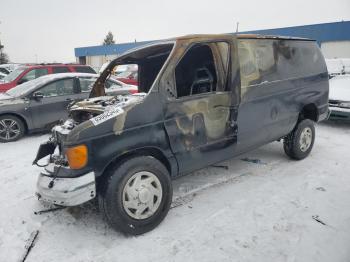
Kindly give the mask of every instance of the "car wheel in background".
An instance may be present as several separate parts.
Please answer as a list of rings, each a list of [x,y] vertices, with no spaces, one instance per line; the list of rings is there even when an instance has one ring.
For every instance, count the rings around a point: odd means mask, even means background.
[[[15,141],[19,139],[24,135],[25,131],[25,127],[23,121],[17,117],[12,115],[3,115],[1,116],[0,117],[0,142],[3,142],[2,143]]]

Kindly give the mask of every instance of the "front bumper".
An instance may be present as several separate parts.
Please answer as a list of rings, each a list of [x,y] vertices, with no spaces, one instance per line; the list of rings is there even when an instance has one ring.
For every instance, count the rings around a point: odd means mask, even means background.
[[[350,109],[348,108],[343,108],[330,106],[329,108],[330,112],[330,119],[337,120],[350,120]]]
[[[74,178],[59,178],[61,177],[54,178],[49,170],[52,166],[42,171],[38,178],[37,185],[37,195],[39,199],[53,204],[65,206],[74,206],[79,205],[92,199],[96,196],[96,191],[95,176],[94,172],[90,172],[78,177]]]

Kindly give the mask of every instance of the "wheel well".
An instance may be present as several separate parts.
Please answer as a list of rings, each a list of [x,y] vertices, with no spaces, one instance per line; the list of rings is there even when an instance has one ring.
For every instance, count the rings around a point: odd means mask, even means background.
[[[13,113],[4,113],[6,114],[1,114],[0,117],[6,115],[14,116],[18,118],[23,122],[25,129],[25,133],[29,132],[28,131],[28,126],[26,120],[21,116],[17,114]]]
[[[314,121],[317,122],[318,118],[318,110],[315,104],[308,104],[303,107],[299,115],[299,121],[305,119],[309,119]]]
[[[118,156],[112,161],[108,164],[103,173],[99,179],[99,180],[103,177],[108,176],[113,167],[121,163],[131,157],[140,156],[151,156],[155,158],[161,162],[167,169],[170,175],[171,173],[171,167],[170,163],[166,157],[162,152],[162,151],[156,148],[151,147],[149,148],[144,148],[133,150],[124,154]]]

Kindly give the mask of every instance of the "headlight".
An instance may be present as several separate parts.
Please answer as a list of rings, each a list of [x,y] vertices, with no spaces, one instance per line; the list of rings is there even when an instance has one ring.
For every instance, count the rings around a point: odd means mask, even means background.
[[[86,146],[87,145],[79,145],[74,147],[68,148],[67,149],[65,153],[70,167],[72,169],[80,169],[86,166],[86,165],[88,161],[88,150]]]

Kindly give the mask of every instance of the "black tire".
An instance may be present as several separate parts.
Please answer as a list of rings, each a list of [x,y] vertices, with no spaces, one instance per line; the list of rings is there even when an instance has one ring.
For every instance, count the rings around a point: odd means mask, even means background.
[[[300,121],[291,133],[287,135],[284,139],[284,150],[287,155],[288,156],[293,159],[297,160],[301,160],[307,157],[310,153],[313,147],[314,142],[315,138],[315,129],[313,120],[305,119],[301,121]],[[310,133],[311,133],[311,143],[306,143],[304,140],[305,144],[301,142],[305,138],[304,134],[302,139],[301,137],[303,133],[303,132]],[[309,145],[308,147],[305,145]]]
[[[0,142],[3,143],[16,141],[20,139],[25,133],[25,126],[22,120],[19,118],[15,116],[11,115],[4,115],[0,116]]]
[[[107,221],[114,229],[123,233],[133,235],[137,235],[145,233],[153,229],[162,221],[169,211],[172,200],[172,185],[169,173],[165,166],[155,158],[150,156],[136,156],[127,159],[110,171],[110,174],[100,183],[102,183],[99,187],[99,206]],[[130,216],[123,205],[123,194],[126,194],[123,191],[130,179],[140,172],[149,172],[156,176],[161,185],[162,195],[159,206],[156,210],[150,217],[143,219],[136,219]]]

